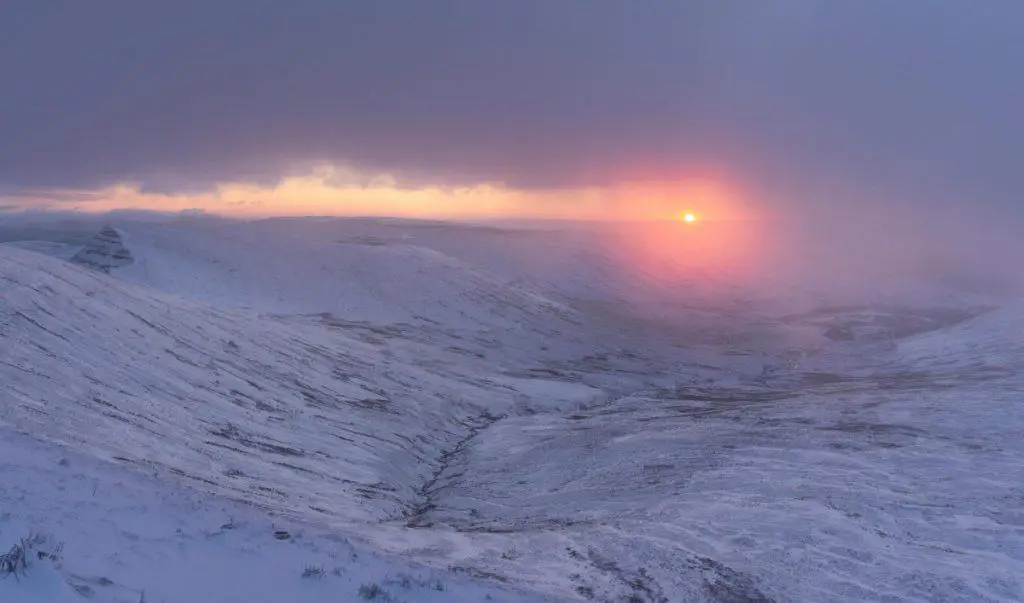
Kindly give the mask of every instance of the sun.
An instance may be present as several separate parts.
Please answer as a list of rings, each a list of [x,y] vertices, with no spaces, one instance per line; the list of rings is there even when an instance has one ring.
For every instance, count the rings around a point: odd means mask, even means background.
[[[682,220],[687,223],[694,223],[698,220],[695,214],[688,212],[682,215]]]

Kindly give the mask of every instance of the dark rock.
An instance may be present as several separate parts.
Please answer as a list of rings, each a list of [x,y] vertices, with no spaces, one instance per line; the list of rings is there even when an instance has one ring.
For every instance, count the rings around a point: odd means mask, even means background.
[[[832,326],[825,331],[824,336],[834,341],[851,341],[855,339],[855,335],[852,329],[842,326]]]

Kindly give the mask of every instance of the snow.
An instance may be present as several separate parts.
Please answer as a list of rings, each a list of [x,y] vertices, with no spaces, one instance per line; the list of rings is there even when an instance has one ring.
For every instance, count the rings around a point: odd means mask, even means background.
[[[0,306],[5,394],[0,421],[37,436],[72,445],[105,459],[117,459],[141,467],[168,465],[190,480],[214,483],[221,494],[273,507],[282,504],[330,515],[342,512],[351,519],[381,519],[400,516],[442,449],[460,439],[461,423],[484,412],[499,414],[515,402],[514,390],[487,386],[487,378],[474,375],[474,364],[464,361],[452,368],[458,372],[440,375],[411,359],[321,328],[203,306],[119,283],[42,256],[15,252],[4,258],[5,294]]]
[[[1018,509],[1024,475],[1018,381],[985,383],[983,396],[968,384],[939,393],[909,383],[904,391],[878,392],[881,383],[849,383],[841,391],[791,393],[771,401],[753,402],[742,396],[710,405],[683,403],[676,393],[633,399],[557,421],[528,417],[505,420],[483,433],[441,480],[445,485],[427,519],[468,532],[514,532],[506,541],[528,561],[543,555],[546,582],[578,574],[592,586],[603,577],[591,561],[584,569],[568,550],[594,549],[619,561],[632,577],[645,567],[653,581],[682,600],[700,600],[703,569],[690,564],[689,555],[705,556],[753,578],[760,591],[778,600],[914,600],[1019,601],[1024,558],[1024,525]],[[627,596],[623,584],[609,584],[605,597]],[[501,567],[503,560],[481,555],[480,563]],[[538,570],[532,560],[515,571]]]
[[[452,325],[479,325],[495,329],[511,329],[536,314],[568,312],[566,306],[472,266],[452,256],[400,239],[387,244],[369,236],[334,236],[311,237],[303,231],[271,236],[258,226],[229,224],[190,230],[185,236],[171,227],[140,225],[125,233],[125,242],[136,257],[135,263],[117,272],[123,280],[218,304],[251,307],[267,313],[296,314],[326,312],[349,320],[382,323],[442,323]]]
[[[69,260],[82,249],[79,246],[56,242],[26,240],[28,241],[16,241],[0,243],[0,246],[8,246],[36,252],[42,254]]]
[[[1020,328],[1024,321],[1024,304],[1015,304],[981,315],[944,331],[924,333],[900,344],[901,357],[904,361],[926,364],[938,364],[953,367],[960,367],[991,363],[1024,362],[1024,341],[1020,336]]]
[[[248,506],[178,487],[163,476],[142,474],[3,430],[0,434],[0,470],[5,480],[0,495],[0,543],[10,543],[30,532],[47,534],[64,544],[59,562],[34,560],[23,576],[0,579],[0,600],[22,603],[77,603],[87,601],[126,603],[173,601],[249,602],[253,601],[326,602],[364,601],[359,587],[377,584],[394,600],[427,603],[488,601],[522,603],[540,600],[493,585],[481,585],[449,572],[435,571],[356,548],[329,530],[267,514]],[[308,568],[322,569],[324,574],[304,577]],[[288,540],[276,539],[275,532],[288,532]]]
[[[0,579],[0,600],[80,600],[85,586],[102,601],[184,601],[359,601],[359,586],[375,582],[403,601],[737,601],[1024,601],[1024,406],[1024,313],[1019,302],[953,294],[930,300],[925,284],[907,298],[798,308],[777,303],[780,292],[747,291],[734,282],[708,280],[692,291],[647,275],[628,285],[615,254],[584,229],[518,229],[400,221],[120,222],[114,228],[133,262],[107,265],[110,275],[9,245],[0,248],[0,550],[33,530],[65,542],[60,562],[38,561],[21,579]],[[305,567],[325,568],[326,577],[301,578]]]

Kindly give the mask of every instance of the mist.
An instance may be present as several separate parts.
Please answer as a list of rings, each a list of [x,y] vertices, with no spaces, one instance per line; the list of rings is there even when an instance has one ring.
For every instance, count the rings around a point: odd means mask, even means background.
[[[0,23],[0,37],[19,52],[0,53],[0,66],[19,86],[0,100],[0,220],[11,222],[19,211],[199,213],[249,219],[279,216],[348,215],[483,221],[585,220],[606,225],[596,239],[638,271],[654,269],[665,279],[704,277],[769,292],[791,287],[871,296],[924,281],[980,293],[1019,293],[1022,278],[1013,267],[1024,228],[1023,182],[1015,159],[1024,153],[1024,131],[1018,118],[1024,87],[1012,74],[1024,60],[1024,44],[1017,30],[1024,13],[1018,2],[943,0],[927,3],[788,1],[756,4],[727,1],[646,3],[627,8],[616,2],[520,2],[499,6],[451,0],[423,8],[407,2],[398,10],[315,1],[291,12],[266,2],[96,8],[63,2],[60,10],[22,2]],[[673,222],[683,210],[701,213],[699,228],[683,229]]]
[[[702,219],[693,225],[677,219],[570,219],[490,217],[459,220],[396,219],[386,215],[365,218],[325,217],[266,218],[257,220],[268,241],[285,242],[297,237],[328,241],[365,228],[391,234],[406,244],[423,246],[459,256],[464,247],[449,248],[443,239],[418,233],[453,231],[476,250],[463,259],[493,258],[485,267],[524,278],[553,280],[593,277],[602,287],[628,301],[632,311],[652,313],[671,318],[673,306],[703,306],[731,312],[739,301],[771,313],[799,312],[827,305],[901,305],[940,306],[965,300],[980,304],[1005,303],[1024,295],[1024,282],[1014,260],[1024,254],[1016,225],[978,211],[964,215],[956,211],[922,213],[892,208],[845,210],[831,204],[813,212],[729,220]],[[121,211],[98,213],[55,211],[6,212],[0,216],[0,243],[42,239],[82,246],[107,223],[131,233],[136,225],[164,225],[171,228],[201,228],[250,223],[254,220],[194,212]]]

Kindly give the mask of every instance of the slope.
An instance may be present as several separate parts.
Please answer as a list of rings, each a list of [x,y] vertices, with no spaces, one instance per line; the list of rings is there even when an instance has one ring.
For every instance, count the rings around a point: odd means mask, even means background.
[[[1024,328],[1020,311],[1010,308],[906,340],[896,349],[863,348],[870,354],[818,358],[811,369],[792,367],[784,386],[736,385],[689,385],[622,398],[609,405],[554,417],[511,417],[498,422],[468,443],[435,482],[432,508],[419,521],[432,527],[413,539],[396,529],[388,550],[424,557],[447,547],[461,547],[467,565],[527,581],[550,593],[574,592],[600,600],[681,601],[913,601],[1014,602],[1024,596],[1024,516],[1020,512],[1024,480],[1024,404],[1024,360],[1019,335]]]
[[[540,603],[536,597],[521,596],[499,586],[483,585],[449,572],[431,570],[351,546],[331,531],[269,515],[245,505],[178,487],[161,472],[149,477],[68,449],[41,443],[0,428],[0,474],[4,475],[0,496],[0,546],[5,553],[10,545],[31,533],[41,537],[33,552],[54,554],[55,560],[30,554],[27,567],[14,576],[0,577],[0,601],[23,603],[136,603],[146,601],[177,603],[198,601],[218,603],[276,601],[300,603],[340,603],[364,601],[370,597],[412,603],[475,603],[485,600],[497,603]]]
[[[269,223],[214,223],[181,227],[135,223],[123,228],[125,242],[138,261],[116,272],[124,280],[224,306],[245,306],[265,313],[286,314],[329,313],[349,321],[364,321],[379,324],[440,324],[450,329],[505,330],[571,314],[565,306],[534,291],[516,285],[455,258],[407,240],[385,245],[371,237],[315,236],[303,228],[292,229],[276,221]]]
[[[0,381],[4,382],[0,421],[20,431],[141,468],[162,467],[220,493],[271,507],[344,520],[382,519],[399,516],[416,503],[417,488],[430,476],[443,451],[462,438],[476,416],[502,413],[516,401],[514,389],[489,382],[481,366],[460,355],[452,363],[418,362],[414,351],[356,341],[335,330],[214,308],[141,289],[34,253],[2,249],[0,255]]]
[[[150,260],[114,270],[114,279],[20,251],[0,251],[0,378],[7,384],[0,422],[143,471],[176,476],[203,491],[254,502],[270,510],[343,529],[374,546],[430,564],[520,585],[563,599],[658,601],[886,600],[1019,601],[1024,554],[1016,504],[1024,478],[1021,447],[1019,321],[1011,311],[968,320],[927,310],[829,309],[772,321],[756,310],[722,309],[711,326],[723,343],[698,347],[661,323],[594,320],[569,293],[616,301],[597,275],[566,285],[508,287],[494,248],[480,248],[487,270],[460,258],[480,242],[427,243],[421,231],[404,240],[353,227],[336,253],[321,234],[274,224],[213,223],[151,232],[129,224],[124,237],[134,256]],[[820,348],[765,380],[761,363],[808,341]],[[449,285],[420,296],[437,273],[455,280],[449,304],[427,320],[417,319]],[[527,301],[516,297],[523,290],[573,305],[569,314]],[[836,325],[853,328],[850,341],[834,341],[823,334]],[[184,298],[123,283],[121,277],[181,292]],[[353,295],[353,321],[334,300],[335,293]],[[876,332],[894,327],[906,338],[876,341]],[[390,274],[401,274],[403,286],[380,288]],[[1000,370],[976,372],[970,365],[981,359]],[[338,262],[357,282],[347,291]],[[583,385],[599,379],[608,396]],[[317,283],[320,259],[330,282]],[[945,370],[964,359],[971,371]],[[253,312],[232,308],[252,298]],[[540,281],[558,281],[554,266]],[[417,324],[382,324],[411,317]],[[193,267],[207,279],[189,280]],[[526,308],[504,313],[502,303]]]

